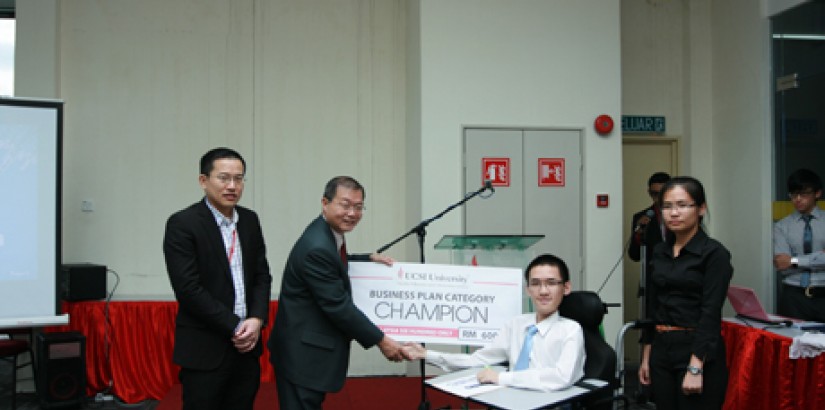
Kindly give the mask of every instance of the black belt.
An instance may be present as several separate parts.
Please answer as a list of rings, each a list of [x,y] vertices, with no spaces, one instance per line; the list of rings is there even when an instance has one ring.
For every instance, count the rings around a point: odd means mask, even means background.
[[[786,286],[795,289],[802,292],[806,297],[811,298],[820,298],[825,297],[825,286],[813,286],[803,287],[792,285],[788,285]]]

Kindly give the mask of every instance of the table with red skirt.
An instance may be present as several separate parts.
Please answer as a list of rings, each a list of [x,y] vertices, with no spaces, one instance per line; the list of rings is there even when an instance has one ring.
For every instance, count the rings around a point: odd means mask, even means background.
[[[102,301],[64,303],[64,311],[70,315],[70,325],[46,328],[48,332],[65,331],[77,331],[86,336],[86,361],[87,391],[89,395],[105,390],[112,380],[110,392],[127,403],[136,403],[148,399],[161,400],[177,381],[178,367],[172,363],[175,317],[177,310],[177,301],[112,301],[108,306]],[[789,348],[793,339],[760,329],[723,321],[722,332],[727,348],[727,359],[730,375],[724,409],[729,410],[825,409],[825,355],[807,359],[789,359]],[[269,361],[269,350],[265,349],[261,359],[262,371],[261,382],[274,382],[274,373]],[[274,319],[278,301],[272,301],[270,305],[270,323]],[[262,334],[263,344],[268,341],[269,327]]]
[[[736,323],[722,321],[722,334],[725,340],[729,378],[724,409],[761,410],[825,409],[825,354],[813,358],[799,359],[790,359],[789,354],[792,339],[769,331]]]
[[[161,400],[173,385],[179,382],[178,377],[179,367],[172,362],[174,339],[174,326],[178,305],[176,301],[113,301],[108,304],[101,301],[65,302],[62,310],[70,316],[69,325],[45,328],[46,332],[76,331],[86,336],[86,362],[87,394],[91,395],[106,390],[111,379],[112,384],[110,392],[126,403],[136,403],[148,399]],[[269,362],[269,351],[265,348],[260,360],[262,371],[261,382],[274,382],[274,371]],[[270,324],[274,319],[278,301],[271,301],[269,311]],[[264,346],[268,340],[270,327],[261,332]]]

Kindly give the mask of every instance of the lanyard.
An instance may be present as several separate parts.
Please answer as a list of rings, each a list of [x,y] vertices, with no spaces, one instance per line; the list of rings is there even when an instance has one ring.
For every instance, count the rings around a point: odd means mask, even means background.
[[[228,259],[230,263],[232,262],[235,250],[236,242],[236,231],[237,230],[233,229],[232,234],[232,240],[229,251],[228,255]]]

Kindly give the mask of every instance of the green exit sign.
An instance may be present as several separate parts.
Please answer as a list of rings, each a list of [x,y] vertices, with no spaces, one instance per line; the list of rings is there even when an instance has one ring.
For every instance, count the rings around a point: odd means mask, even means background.
[[[664,116],[622,116],[622,133],[649,133],[664,134],[666,129],[665,118]]]

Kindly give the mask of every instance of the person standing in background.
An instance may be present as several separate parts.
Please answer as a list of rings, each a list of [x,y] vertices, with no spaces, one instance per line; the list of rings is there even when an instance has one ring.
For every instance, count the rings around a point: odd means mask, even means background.
[[[810,321],[825,322],[825,239],[825,212],[816,205],[822,194],[822,181],[816,173],[807,169],[799,169],[788,176],[787,185],[789,196],[795,209],[793,213],[774,224],[773,240],[774,248],[774,265],[783,277],[780,295],[779,313],[785,316]]]
[[[293,246],[285,265],[276,316],[268,344],[275,373],[280,410],[317,410],[321,408],[327,392],[339,391],[344,386],[349,362],[351,341],[356,340],[365,348],[377,345],[386,358],[393,361],[403,361],[400,344],[382,332],[353,302],[348,270],[348,261],[372,261],[392,265],[394,259],[377,254],[348,254],[344,235],[356,227],[364,212],[365,189],[352,177],[340,176],[331,179],[324,189],[321,215],[311,222]]]
[[[199,182],[205,193],[205,198],[171,216],[167,221],[163,244],[163,250],[169,278],[178,303],[173,359],[181,368],[179,375],[184,410],[251,410],[260,384],[261,329],[268,319],[271,279],[261,225],[255,212],[237,205],[242,195],[246,176],[246,164],[240,154],[228,148],[216,148],[203,155],[200,162]]]
[[[728,375],[724,342],[721,333],[722,308],[733,273],[730,253],[723,245],[706,234],[701,224],[707,210],[705,193],[700,181],[690,177],[675,177],[664,185],[659,203],[666,226],[674,235],[654,248],[651,263],[648,318],[655,322],[655,330],[646,330],[642,336],[643,352],[639,373],[639,383],[651,386],[652,399],[658,410],[681,409],[721,409],[724,404]]]
[[[649,300],[651,256],[656,245],[665,241],[669,234],[666,228],[658,205],[660,194],[664,185],[671,179],[670,174],[663,172],[655,172],[648,178],[647,187],[647,192],[652,202],[650,206],[634,214],[632,220],[632,230],[627,252],[631,260],[641,262],[641,252],[642,244],[645,244],[645,263],[643,272],[640,271],[637,297],[639,298],[639,317],[643,317],[648,313]],[[648,393],[646,387],[642,384],[637,399],[641,402],[646,402]]]
[[[641,255],[640,249],[643,242],[646,246],[648,259],[655,245],[664,241],[666,234],[666,230],[659,211],[657,203],[662,188],[667,181],[670,180],[670,175],[664,172],[656,172],[649,177],[648,182],[648,194],[652,202],[650,206],[638,212],[633,215],[631,227],[633,228],[629,242],[628,251],[628,256],[634,261],[640,261]]]

